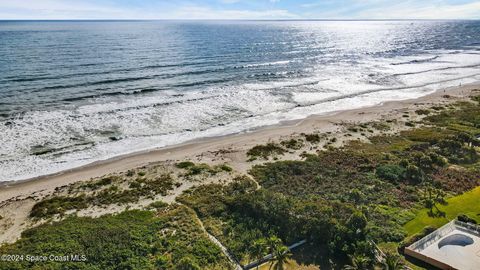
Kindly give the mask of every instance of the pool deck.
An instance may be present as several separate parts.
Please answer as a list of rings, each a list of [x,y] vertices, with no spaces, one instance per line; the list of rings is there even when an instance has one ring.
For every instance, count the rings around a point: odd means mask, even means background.
[[[480,270],[480,234],[475,230],[471,230],[471,226],[466,226],[464,227],[462,223],[455,221],[456,222],[451,222],[415,243],[408,247],[405,251],[406,254],[421,260],[439,268],[445,270],[455,269],[460,270]],[[469,239],[473,240],[473,243],[470,243],[464,246],[452,244],[445,245],[439,248],[439,242],[453,235],[462,235]]]
[[[463,232],[462,230],[454,229],[454,230],[427,247],[419,253],[445,263],[457,269],[462,270],[476,270],[480,269],[480,238],[474,235]],[[466,235],[470,237],[474,240],[474,243],[466,246],[448,245],[438,248],[438,243],[445,238],[455,234],[462,234]]]

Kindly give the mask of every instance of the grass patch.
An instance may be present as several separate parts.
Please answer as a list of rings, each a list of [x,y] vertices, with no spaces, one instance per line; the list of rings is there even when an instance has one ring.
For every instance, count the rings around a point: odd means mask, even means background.
[[[108,176],[96,181],[91,181],[81,185],[80,188],[82,189],[86,189],[95,190],[100,188],[111,184],[115,181],[119,180],[121,178],[117,176]]]
[[[418,115],[427,115],[431,114],[431,111],[427,109],[419,109],[415,111]]]
[[[159,194],[163,196],[167,195],[169,190],[173,190],[175,183],[171,176],[166,174],[152,179],[146,179],[140,178],[130,184],[128,189],[121,190],[118,186],[111,186],[88,195],[83,194],[75,196],[57,196],[42,200],[34,205],[30,213],[30,217],[38,219],[43,218],[47,218],[59,214],[63,214],[69,210],[79,210],[87,208],[94,205],[98,206],[114,204],[123,204],[136,202],[142,198],[153,198]]]
[[[180,162],[175,165],[177,166],[175,167],[184,169],[195,166],[195,163],[194,163],[190,161],[182,161],[184,162]]]
[[[419,129],[415,129],[401,132],[401,136],[402,136],[411,141],[416,142],[427,142],[432,143],[437,142],[443,139],[445,139],[452,133],[448,131],[443,129],[437,128],[417,128]]]
[[[371,124],[372,128],[373,128],[380,131],[387,131],[391,129],[390,125],[388,123],[382,122],[372,122]]]
[[[248,149],[247,155],[251,157],[261,157],[265,159],[267,159],[271,156],[283,155],[286,151],[285,149],[277,144],[273,143],[268,143],[265,145],[259,145],[255,146],[249,150]]]
[[[321,138],[319,134],[302,134],[305,138],[306,141],[311,143],[315,144],[320,142]]]
[[[188,171],[187,175],[196,175],[201,174],[205,172],[212,174],[216,174],[218,171],[213,168],[207,164],[206,163],[202,163],[200,164],[196,164],[192,166],[188,167]]]
[[[34,218],[38,218],[56,215],[57,214],[61,214],[69,210],[78,209],[83,209],[88,207],[88,198],[84,195],[73,197],[66,197],[62,196],[56,197],[39,202],[34,205],[30,213],[30,217]]]
[[[298,139],[293,139],[292,137],[292,139],[284,141],[281,142],[281,145],[289,149],[297,150],[301,149],[304,146],[304,142],[302,140]]]
[[[404,225],[405,231],[410,235],[420,232],[424,227],[429,226],[435,227],[437,228],[447,223],[461,214],[465,214],[480,223],[480,186],[471,191],[464,193],[464,194],[447,199],[447,205],[438,205],[438,208],[446,214],[445,217],[429,217],[427,208],[419,211],[414,219]]]
[[[176,164],[176,167],[179,168],[187,170],[186,176],[192,176],[199,175],[205,173],[207,173],[211,175],[214,175],[218,173],[223,171],[226,172],[230,172],[234,170],[231,167],[226,164],[217,165],[213,166],[213,167],[205,163],[196,164],[192,162],[188,161],[184,161]]]
[[[157,201],[155,202],[154,202],[148,205],[147,208],[151,210],[156,209],[160,209],[164,208],[168,206],[168,204],[162,201]]]
[[[230,172],[234,170],[229,166],[226,164],[222,164],[217,166],[220,170],[227,172]]]

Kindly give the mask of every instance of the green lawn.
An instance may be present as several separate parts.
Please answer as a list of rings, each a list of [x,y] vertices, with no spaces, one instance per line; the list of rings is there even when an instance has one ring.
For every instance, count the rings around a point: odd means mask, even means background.
[[[451,220],[455,218],[460,214],[465,214],[474,219],[480,223],[480,187],[477,188],[458,196],[453,197],[447,200],[448,204],[446,205],[439,205],[438,208],[446,213],[446,217],[441,217],[433,218],[428,215],[428,209],[423,209],[418,212],[415,218],[404,225],[404,227],[409,236],[419,232],[426,226],[439,227],[447,223]]]

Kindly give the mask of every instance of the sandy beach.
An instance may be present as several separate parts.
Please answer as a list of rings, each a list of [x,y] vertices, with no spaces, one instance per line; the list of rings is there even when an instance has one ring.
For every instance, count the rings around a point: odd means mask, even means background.
[[[316,132],[321,133],[340,133],[345,123],[359,123],[392,119],[400,119],[403,113],[413,111],[428,105],[452,102],[464,99],[473,91],[480,87],[479,83],[446,89],[441,89],[434,93],[416,99],[387,102],[376,106],[350,110],[333,112],[327,115],[314,115],[305,119],[262,128],[252,132],[212,138],[207,138],[151,151],[132,154],[94,163],[81,167],[55,174],[19,181],[2,183],[0,190],[0,201],[4,202],[14,198],[20,198],[40,193],[47,194],[59,187],[116,172],[122,172],[131,169],[141,167],[153,162],[184,160],[191,160],[195,162],[215,163],[228,162],[236,171],[245,173],[251,165],[246,159],[246,151],[255,145],[286,138],[295,134]]]

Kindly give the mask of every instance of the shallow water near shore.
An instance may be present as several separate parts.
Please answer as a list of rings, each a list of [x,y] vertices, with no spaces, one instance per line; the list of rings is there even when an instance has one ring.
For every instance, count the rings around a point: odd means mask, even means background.
[[[478,81],[480,77],[480,21],[408,21],[328,22],[324,21],[232,22],[129,21],[125,22],[42,22],[27,22],[0,22],[0,144],[0,181],[25,179],[56,172],[124,154],[175,144],[198,138],[223,135],[245,131],[287,120],[300,119],[310,115],[374,105],[385,101],[415,98],[446,87]]]

